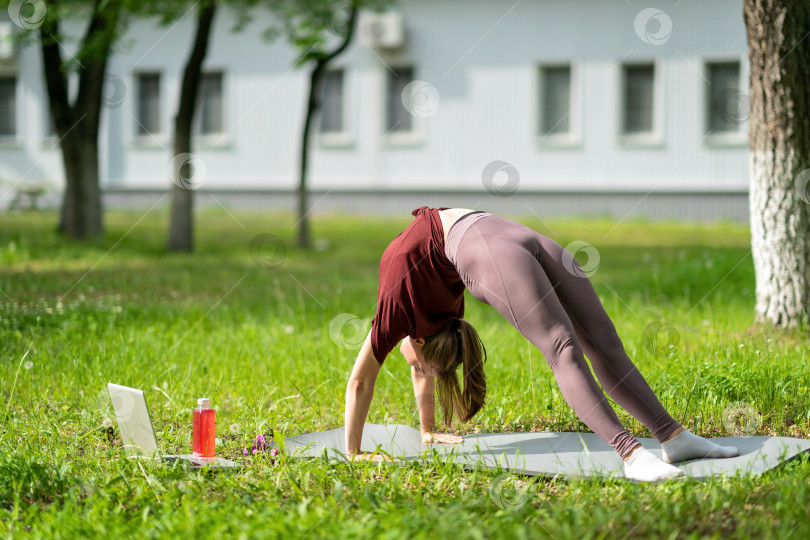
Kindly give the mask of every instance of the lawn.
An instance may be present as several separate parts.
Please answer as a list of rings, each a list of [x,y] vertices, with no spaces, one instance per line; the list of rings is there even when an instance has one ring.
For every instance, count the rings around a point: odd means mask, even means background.
[[[410,220],[321,215],[312,223],[317,249],[302,252],[292,246],[294,220],[287,214],[199,212],[195,255],[165,252],[167,213],[107,213],[107,236],[97,241],[67,241],[54,234],[55,213],[0,214],[0,348],[3,409],[0,413],[0,529],[7,537],[124,537],[379,538],[539,538],[810,537],[810,460],[803,458],[761,476],[648,485],[617,481],[570,481],[508,476],[486,471],[463,471],[449,464],[395,465],[329,463],[242,456],[241,449],[258,434],[273,430],[284,437],[342,426],[345,384],[356,354],[354,345],[374,313],[378,259],[385,246]],[[593,244],[600,261],[591,278],[629,353],[669,411],[692,431],[704,436],[751,435],[810,436],[810,373],[807,340],[753,327],[754,278],[747,227],[729,223],[704,225],[596,220],[542,222],[533,217],[514,217],[565,245],[578,240]],[[496,431],[586,430],[561,397],[544,358],[490,307],[468,297],[466,317],[477,326],[488,350],[488,405],[470,423],[451,427],[461,433]],[[246,468],[239,473],[210,475],[125,459],[105,387],[108,381],[143,388],[163,453],[190,453],[191,409],[199,396],[210,397],[217,412],[218,455],[244,460]],[[368,421],[419,425],[407,364],[396,350],[383,365]],[[620,410],[625,425],[638,436],[650,436],[646,429]]]

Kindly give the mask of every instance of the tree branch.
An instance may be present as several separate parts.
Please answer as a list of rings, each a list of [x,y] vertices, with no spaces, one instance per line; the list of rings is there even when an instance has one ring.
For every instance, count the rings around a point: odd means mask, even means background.
[[[347,32],[341,44],[333,51],[322,58],[317,59],[319,63],[326,64],[333,59],[341,54],[349,45],[353,37],[359,9],[359,0],[353,0],[348,26]]]
[[[192,49],[185,67],[181,90],[181,96],[177,116],[191,118],[196,107],[201,74],[201,67],[207,52],[211,28],[216,11],[216,0],[201,0],[204,2],[199,7],[197,28]],[[186,99],[181,98],[188,95]]]
[[[48,93],[51,113],[57,132],[61,135],[69,129],[73,122],[73,112],[68,101],[67,78],[62,68],[62,60],[59,42],[59,19],[47,17],[40,29],[40,37],[44,74],[46,82],[46,89]]]
[[[90,125],[98,125],[106,68],[109,55],[112,44],[115,39],[118,20],[122,9],[122,2],[118,0],[96,0],[91,21],[81,42],[81,47],[78,57],[84,63],[79,76],[79,87],[75,105],[76,114],[87,115]]]

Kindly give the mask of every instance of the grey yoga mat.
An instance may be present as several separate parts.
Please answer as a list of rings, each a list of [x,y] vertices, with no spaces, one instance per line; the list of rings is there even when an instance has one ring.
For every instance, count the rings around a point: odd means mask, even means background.
[[[551,477],[586,478],[624,477],[622,460],[612,448],[595,434],[570,432],[502,433],[486,433],[465,435],[463,444],[451,445],[422,443],[419,430],[403,425],[379,425],[366,423],[360,450],[371,451],[379,449],[396,458],[409,461],[439,459],[448,460],[465,467],[480,466],[487,469],[500,469],[522,474]],[[810,451],[810,440],[785,437],[746,436],[712,438],[717,444],[737,447],[741,451],[738,457],[722,459],[699,459],[675,464],[690,477],[701,479],[716,475],[760,474],[794,458],[803,452]],[[286,439],[286,453],[295,457],[325,457],[344,460],[345,431],[342,427],[334,430],[306,434]],[[640,443],[661,458],[660,446],[654,439],[638,438]]]

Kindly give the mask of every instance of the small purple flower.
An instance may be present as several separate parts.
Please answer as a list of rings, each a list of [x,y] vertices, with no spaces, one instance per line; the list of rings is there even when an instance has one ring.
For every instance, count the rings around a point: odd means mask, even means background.
[[[275,457],[279,455],[280,453],[278,449],[269,447],[271,443],[266,435],[258,435],[253,441],[251,451],[246,447],[243,448],[242,452],[244,456],[256,455],[265,452],[269,449],[270,456]]]
[[[262,452],[266,451],[268,447],[268,443],[267,438],[263,435],[259,435],[254,439],[253,444],[253,449],[255,454],[258,451]]]

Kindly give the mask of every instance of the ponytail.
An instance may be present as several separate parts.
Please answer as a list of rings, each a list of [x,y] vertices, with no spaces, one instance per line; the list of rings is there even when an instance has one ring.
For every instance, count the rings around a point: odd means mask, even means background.
[[[484,370],[484,364],[486,360],[486,350],[478,334],[472,325],[463,319],[453,319],[437,334],[425,338],[425,344],[421,349],[426,362],[438,368],[438,374],[435,379],[439,402],[441,406],[445,424],[450,427],[454,413],[461,422],[468,422],[484,406],[486,394],[486,378]],[[456,371],[462,366],[463,389],[460,387]]]

